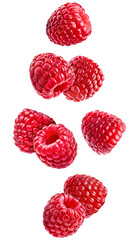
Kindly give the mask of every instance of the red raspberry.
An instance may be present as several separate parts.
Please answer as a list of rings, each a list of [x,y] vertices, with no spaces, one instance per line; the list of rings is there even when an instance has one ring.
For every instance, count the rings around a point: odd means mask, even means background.
[[[74,80],[74,74],[69,64],[61,57],[51,53],[43,53],[34,57],[34,58],[30,66],[30,77],[34,88],[39,95],[46,99],[50,99],[50,98],[58,96],[61,93],[66,90],[73,84]]]
[[[38,131],[42,129],[44,126],[48,126],[50,124],[55,124],[54,120],[46,115],[45,115],[42,113],[29,109],[24,109],[18,116],[15,120],[14,131],[14,137],[15,145],[20,148],[21,151],[30,153],[34,152],[33,145],[33,141]]]
[[[80,202],[71,196],[63,193],[59,194],[56,194],[50,199],[45,207],[43,215],[43,223],[45,227],[46,230],[55,237],[66,237],[75,233],[83,223],[85,216],[85,209]]]
[[[107,190],[105,186],[98,180],[96,178],[85,175],[81,175],[77,174],[67,179],[64,185],[64,192],[67,194],[69,194],[75,198],[80,201],[81,204],[85,207],[86,213],[86,217],[88,217],[97,212],[103,205],[105,201],[105,199],[107,195]]]
[[[47,166],[55,168],[64,168],[70,165],[74,160],[77,154],[77,144],[74,138],[73,133],[63,126],[64,125],[59,124],[55,125],[56,124],[52,124],[51,126],[45,127],[40,131],[38,132],[36,137],[34,140],[34,148],[38,157],[39,157],[41,161],[47,165]]]
[[[81,125],[83,135],[88,144],[92,149],[94,151],[98,153],[99,154],[105,154],[110,152],[114,147],[120,139],[122,137],[122,133],[126,130],[126,126],[122,121],[121,119],[111,114],[109,114],[105,112],[101,112],[98,110],[94,111],[93,111],[86,114],[82,121],[82,127]]]
[[[67,3],[61,6],[56,10],[54,12],[49,19],[47,23],[46,30],[46,32],[50,40],[56,44],[69,46],[70,45],[79,43],[87,39],[87,38],[91,33],[91,24],[89,20],[89,16],[85,13],[85,11],[82,7],[82,6],[77,3],[73,2],[75,3]]]
[[[95,92],[99,91],[99,90],[103,83],[104,77],[104,76],[101,70],[97,64],[93,62],[93,60],[83,56],[77,56],[70,61],[70,64],[74,71],[75,75],[75,80],[73,84],[69,89],[64,92],[64,94],[68,100],[72,100],[76,102],[78,102],[87,99],[91,97],[95,94]]]

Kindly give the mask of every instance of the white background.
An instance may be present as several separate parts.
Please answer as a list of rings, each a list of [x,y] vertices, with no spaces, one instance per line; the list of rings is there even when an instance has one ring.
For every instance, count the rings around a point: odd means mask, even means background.
[[[108,190],[108,194],[105,204],[98,213],[87,219],[77,233],[68,238],[74,240],[90,239],[93,240],[135,239],[134,225],[135,207],[134,185],[135,181],[134,165],[135,157],[134,149],[135,143],[135,127],[134,116],[135,86],[135,30],[134,26],[135,22],[134,5],[134,1],[130,0],[115,0],[111,1],[105,0],[80,0],[78,1],[85,9],[90,18],[92,25],[92,33],[87,40],[75,46],[65,47],[59,46],[50,42],[45,32],[46,23],[51,14],[56,8],[65,3],[63,0],[48,0],[50,1],[40,0],[36,1],[32,0],[16,1],[18,0],[6,1],[1,1],[0,12],[0,31],[1,35],[0,54],[0,101],[1,105],[0,112],[0,185],[0,239],[5,240],[13,239],[16,240],[33,240],[56,239],[44,229],[42,222],[42,214],[45,205],[52,195],[58,192],[62,192],[64,183],[68,177],[78,173],[90,175],[95,177],[104,183]],[[62,95],[54,99],[46,100],[36,94],[31,84],[29,74],[29,65],[35,55],[44,52],[51,52],[62,56],[68,61],[77,55],[83,55],[89,57],[99,64],[105,76],[104,84],[100,90],[89,100],[77,103],[68,100]],[[35,154],[28,154],[20,152],[18,148],[14,145],[13,138],[14,121],[17,116],[24,108],[30,108],[44,113],[54,118],[57,123],[62,123],[73,132],[78,144],[78,154],[73,164],[67,168],[60,170],[49,168],[38,159]],[[127,129],[117,146],[113,149],[111,153],[105,156],[99,156],[89,148],[82,136],[80,125],[83,116],[88,112],[97,109],[102,110],[120,117],[127,124]]]

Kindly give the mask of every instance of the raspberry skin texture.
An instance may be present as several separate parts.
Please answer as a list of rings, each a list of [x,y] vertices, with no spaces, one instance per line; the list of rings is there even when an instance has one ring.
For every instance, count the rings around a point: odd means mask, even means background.
[[[77,154],[77,144],[74,137],[72,132],[62,125],[60,124],[52,124],[49,126],[45,127],[40,131],[38,132],[36,137],[34,140],[34,148],[39,159],[48,166],[51,167],[60,169],[69,166],[74,160]]]
[[[85,11],[82,7],[82,6],[77,3],[73,2],[74,3],[67,3],[61,6],[56,10],[53,13],[49,19],[46,26],[46,32],[50,40],[51,41],[56,44],[68,46],[79,43],[87,39],[87,38],[91,33],[92,29],[89,17],[85,12]]]
[[[55,237],[66,237],[75,233],[83,223],[85,216],[85,209],[80,202],[71,196],[67,194],[61,193],[62,194],[57,194],[52,197],[48,202],[44,209],[43,216],[43,224],[48,232]]]
[[[61,93],[66,90],[73,84],[75,76],[68,62],[64,60],[61,56],[56,56],[55,54],[51,53],[43,53],[34,57],[34,58],[30,65],[30,69],[29,69],[31,81],[34,88],[39,95],[46,99],[50,99],[51,98],[56,97]]]
[[[107,190],[103,183],[96,179],[96,178],[89,176],[83,174],[83,175],[76,174],[76,175],[69,177],[66,181],[64,185],[64,192],[67,194],[69,194],[75,198],[85,207],[86,213],[86,218],[90,217],[91,215],[95,213],[102,207],[105,202],[105,199],[107,195]]]
[[[122,135],[126,129],[126,127],[125,123],[123,123],[121,119],[111,114],[101,111],[98,110],[87,113],[85,117],[83,118],[81,128],[82,129],[82,133],[86,141],[93,151],[97,152],[99,154],[106,154],[110,152],[115,146],[120,139],[121,139]]]
[[[34,151],[33,145],[33,141],[36,136],[37,132],[43,128],[44,126],[48,126],[50,124],[55,124],[54,120],[48,116],[42,113],[27,108],[20,112],[18,116],[15,120],[15,122],[13,136],[15,143],[15,144],[21,151],[29,153],[33,153]]]
[[[98,64],[94,63],[94,61],[84,56],[76,56],[76,57],[71,60],[70,59],[70,64],[75,74],[75,80],[73,84],[69,89],[64,92],[64,94],[68,100],[72,100],[76,102],[79,102],[83,100],[88,99],[94,95],[100,89],[102,85],[104,80],[104,76],[101,69],[99,68]]]

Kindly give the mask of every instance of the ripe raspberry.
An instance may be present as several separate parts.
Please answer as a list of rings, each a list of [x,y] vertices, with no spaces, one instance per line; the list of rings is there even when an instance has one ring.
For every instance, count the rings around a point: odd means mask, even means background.
[[[69,64],[61,57],[51,53],[43,53],[34,57],[34,58],[29,68],[31,81],[36,92],[44,98],[47,99],[58,96],[61,93],[66,90],[73,84],[74,80],[74,74]]]
[[[86,114],[82,121],[82,127],[81,125],[83,135],[88,144],[92,149],[94,151],[98,153],[99,154],[105,154],[110,152],[114,147],[120,139],[122,137],[122,133],[126,130],[126,126],[122,121],[122,120],[115,116],[111,114],[109,114],[105,112],[101,112],[97,110],[93,111]]]
[[[55,237],[66,237],[75,233],[83,223],[85,216],[85,210],[81,203],[77,200],[71,196],[63,193],[54,195],[51,199],[50,199],[45,207],[43,215],[43,223],[45,227],[46,230]]]
[[[69,194],[75,198],[80,201],[81,204],[85,207],[86,213],[86,217],[88,217],[97,212],[103,205],[105,201],[105,199],[107,195],[107,190],[105,186],[100,181],[93,177],[85,175],[81,175],[77,174],[67,179],[64,185],[64,192],[67,194]]]
[[[69,89],[64,92],[64,94],[68,100],[72,100],[76,102],[78,102],[87,99],[91,97],[95,94],[95,92],[99,91],[99,90],[103,83],[104,77],[104,76],[101,70],[97,64],[93,62],[93,60],[83,56],[77,56],[70,61],[70,64],[74,71],[75,75],[75,80],[73,84]]]
[[[24,109],[18,116],[15,120],[14,131],[14,137],[15,145],[20,148],[21,151],[30,153],[34,152],[33,145],[33,141],[38,131],[42,129],[44,126],[48,126],[50,124],[55,124],[54,120],[46,115],[45,115],[42,113],[29,109]]]
[[[50,40],[56,44],[69,46],[70,45],[79,43],[87,39],[87,38],[91,33],[91,24],[89,20],[89,16],[86,14],[84,9],[79,4],[74,2],[75,3],[67,3],[61,6],[56,10],[54,12],[49,19],[46,26],[46,32]]]
[[[70,165],[74,160],[77,154],[77,144],[74,138],[73,133],[63,126],[64,125],[58,124],[56,125],[52,124],[52,125],[45,127],[40,131],[38,132],[36,137],[34,140],[34,148],[38,157],[39,157],[41,161],[47,165],[47,166],[55,168],[64,168]]]

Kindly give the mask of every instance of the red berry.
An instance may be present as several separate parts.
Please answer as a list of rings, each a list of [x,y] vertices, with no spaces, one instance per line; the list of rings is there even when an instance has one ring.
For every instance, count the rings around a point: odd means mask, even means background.
[[[64,185],[64,192],[67,194],[69,194],[75,198],[80,201],[81,204],[85,207],[86,213],[86,217],[88,217],[97,212],[103,205],[105,201],[105,199],[107,195],[107,190],[103,183],[93,177],[85,175],[81,175],[77,174],[67,179]]]
[[[43,215],[43,223],[45,227],[46,230],[55,237],[66,237],[75,233],[83,223],[85,216],[85,210],[81,203],[77,200],[71,196],[63,193],[54,195],[51,199],[50,199],[45,207]]]
[[[67,3],[61,6],[56,10],[53,13],[49,19],[47,23],[46,30],[46,32],[50,40],[56,44],[69,46],[70,45],[79,43],[87,39],[87,38],[91,33],[91,24],[89,20],[89,16],[85,13],[85,11],[82,7],[82,6],[77,3],[73,2],[75,3]]]
[[[52,125],[45,127],[40,131],[38,132],[36,137],[34,140],[34,148],[38,157],[39,157],[41,161],[47,165],[47,166],[55,168],[64,168],[70,165],[74,160],[77,154],[77,144],[73,135],[74,134],[62,125],[60,124],[54,125],[56,124],[52,124]]]
[[[74,80],[74,74],[69,64],[61,57],[51,53],[43,53],[34,57],[34,58],[30,66],[30,75],[31,81],[36,92],[44,98],[47,99],[58,96],[61,93],[66,90],[73,84]]]
[[[29,109],[24,109],[18,116],[15,120],[14,131],[14,137],[15,145],[20,148],[21,151],[30,153],[34,152],[33,145],[33,141],[38,131],[42,129],[44,126],[48,126],[50,124],[55,124],[54,120],[46,115],[45,115],[42,113]]]
[[[64,94],[68,100],[72,100],[76,102],[78,102],[87,99],[91,97],[95,94],[95,92],[99,91],[99,90],[103,83],[104,77],[104,76],[101,70],[97,64],[93,62],[93,60],[83,56],[77,56],[70,61],[70,64],[74,71],[75,75],[75,80],[73,84],[69,89],[64,92]]]
[[[86,116],[83,118],[82,123],[82,127],[81,125],[83,135],[88,144],[92,149],[94,151],[98,153],[99,154],[105,154],[110,152],[114,147],[120,139],[122,135],[126,128],[126,126],[122,121],[121,119],[111,114],[105,113],[107,112],[102,112],[98,110],[87,113]]]

